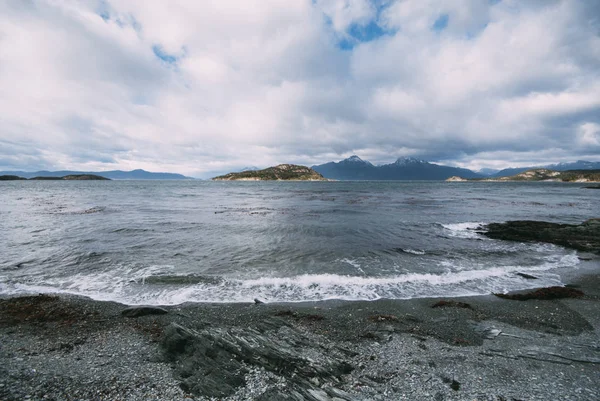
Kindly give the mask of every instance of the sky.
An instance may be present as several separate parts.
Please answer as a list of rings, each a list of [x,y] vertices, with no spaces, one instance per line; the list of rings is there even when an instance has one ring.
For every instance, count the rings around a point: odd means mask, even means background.
[[[594,0],[150,0],[0,0],[0,170],[65,169],[95,171],[138,168],[204,177],[249,166],[265,167],[281,163],[313,165],[357,155],[378,165],[406,155],[444,164],[476,169],[546,164],[579,160],[600,161],[600,1]]]

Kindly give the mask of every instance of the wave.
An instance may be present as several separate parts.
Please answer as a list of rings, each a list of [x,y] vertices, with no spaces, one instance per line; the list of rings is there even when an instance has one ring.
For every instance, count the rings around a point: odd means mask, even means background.
[[[574,266],[580,262],[575,253],[549,259],[537,266],[505,266],[449,271],[440,274],[426,273],[410,273],[381,277],[329,274],[305,274],[286,277],[266,277],[243,279],[197,275],[178,275],[169,273],[170,266],[154,266],[134,272],[116,271],[76,276],[61,280],[49,280],[35,284],[13,283],[0,280],[0,293],[10,293],[14,294],[48,292],[68,293],[87,296],[100,300],[108,300],[131,304],[173,305],[188,302],[205,302],[216,303],[249,302],[256,298],[269,302],[295,302],[318,301],[335,299],[350,300],[404,299],[430,297],[449,297],[479,295],[543,286],[560,285],[560,276],[547,270]],[[516,275],[517,272],[535,272],[539,280],[526,280]]]
[[[426,253],[425,251],[421,250],[416,250],[408,248],[398,248],[398,250],[404,253],[415,255],[425,255]]]
[[[486,224],[482,222],[462,222],[464,223],[442,224],[440,225],[447,231],[447,235],[451,237],[459,238],[472,239],[484,239],[486,238],[478,234],[476,230],[480,227]]]

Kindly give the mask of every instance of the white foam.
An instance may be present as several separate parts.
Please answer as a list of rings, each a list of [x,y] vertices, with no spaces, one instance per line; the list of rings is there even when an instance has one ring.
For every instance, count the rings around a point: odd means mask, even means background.
[[[145,284],[139,277],[154,267],[143,271],[131,272],[130,277],[112,275],[104,273],[88,276],[78,275],[64,282],[47,282],[34,285],[16,284],[2,287],[2,292],[22,293],[59,292],[83,295],[100,300],[111,300],[131,304],[156,304],[171,305],[186,302],[251,302],[255,297],[270,302],[296,302],[334,299],[351,300],[373,300],[383,298],[402,299],[424,297],[444,297],[488,294],[494,292],[560,284],[559,275],[548,273],[537,275],[541,278],[534,283],[515,276],[515,272],[540,272],[556,268],[573,266],[578,263],[577,256],[565,255],[555,261],[548,261],[534,267],[508,266],[462,270],[449,264],[446,273],[439,274],[425,273],[412,273],[381,277],[328,274],[306,274],[287,277],[264,277],[244,280],[224,278],[220,283],[199,283],[188,285],[157,285]],[[138,277],[137,282],[131,277]]]
[[[561,284],[559,276],[550,270],[565,268],[572,268],[580,263],[576,252],[566,253],[562,249],[536,244],[529,248],[536,255],[538,263],[532,266],[514,265],[491,265],[489,260],[442,259],[437,262],[437,273],[408,272],[398,265],[396,270],[386,270],[389,274],[380,276],[367,276],[363,270],[362,259],[339,258],[337,262],[345,263],[356,269],[356,273],[351,275],[331,274],[304,274],[287,277],[258,277],[245,279],[222,277],[215,281],[171,284],[146,282],[147,276],[177,275],[175,267],[162,265],[149,266],[141,269],[128,266],[117,266],[109,270],[93,273],[82,273],[67,277],[55,277],[26,282],[13,281],[7,276],[0,276],[0,294],[46,293],[67,293],[88,296],[95,299],[116,301],[128,304],[158,304],[171,305],[186,302],[251,302],[255,297],[270,302],[297,302],[333,299],[352,300],[373,300],[383,298],[402,299],[424,297],[443,297],[487,294],[495,292]],[[516,272],[533,273],[540,278],[534,282],[515,275]],[[463,230],[482,223],[460,223]]]
[[[443,228],[447,230],[447,235],[451,237],[470,239],[479,238],[477,239],[482,239],[486,238],[478,234],[474,230],[481,226],[487,224],[482,222],[462,222],[464,223],[441,224]]]
[[[425,255],[425,251],[421,250],[415,250],[408,248],[402,248],[402,251],[406,253],[417,255]]]
[[[363,274],[366,274],[364,270],[362,269],[361,265],[357,260],[346,258],[342,259],[339,259],[339,261],[350,265],[355,268]]]

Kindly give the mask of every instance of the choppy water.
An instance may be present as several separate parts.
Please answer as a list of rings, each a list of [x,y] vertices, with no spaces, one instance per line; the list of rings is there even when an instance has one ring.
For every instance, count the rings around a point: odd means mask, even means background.
[[[0,183],[0,293],[65,292],[135,304],[175,304],[187,301],[238,302],[260,298],[267,301],[303,301],[329,299],[366,299],[472,295],[560,283],[559,271],[578,267],[576,252],[547,244],[523,244],[486,239],[469,230],[481,223],[520,219],[578,223],[597,214],[600,204],[596,191],[582,189],[580,184],[538,183],[355,182],[213,182],[191,181],[29,181]],[[516,272],[532,273],[542,279],[532,282],[517,276]]]

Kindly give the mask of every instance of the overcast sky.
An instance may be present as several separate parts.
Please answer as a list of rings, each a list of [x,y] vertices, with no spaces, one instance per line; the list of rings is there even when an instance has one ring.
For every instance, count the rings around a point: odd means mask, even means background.
[[[76,169],[83,170],[135,169],[176,172],[200,177],[245,166],[264,167],[284,162],[314,165],[356,154],[375,163],[391,162],[400,156],[416,156],[430,161],[470,168],[518,166],[578,160],[600,160],[600,1],[596,0],[397,0],[1,0],[0,5],[0,170]]]

